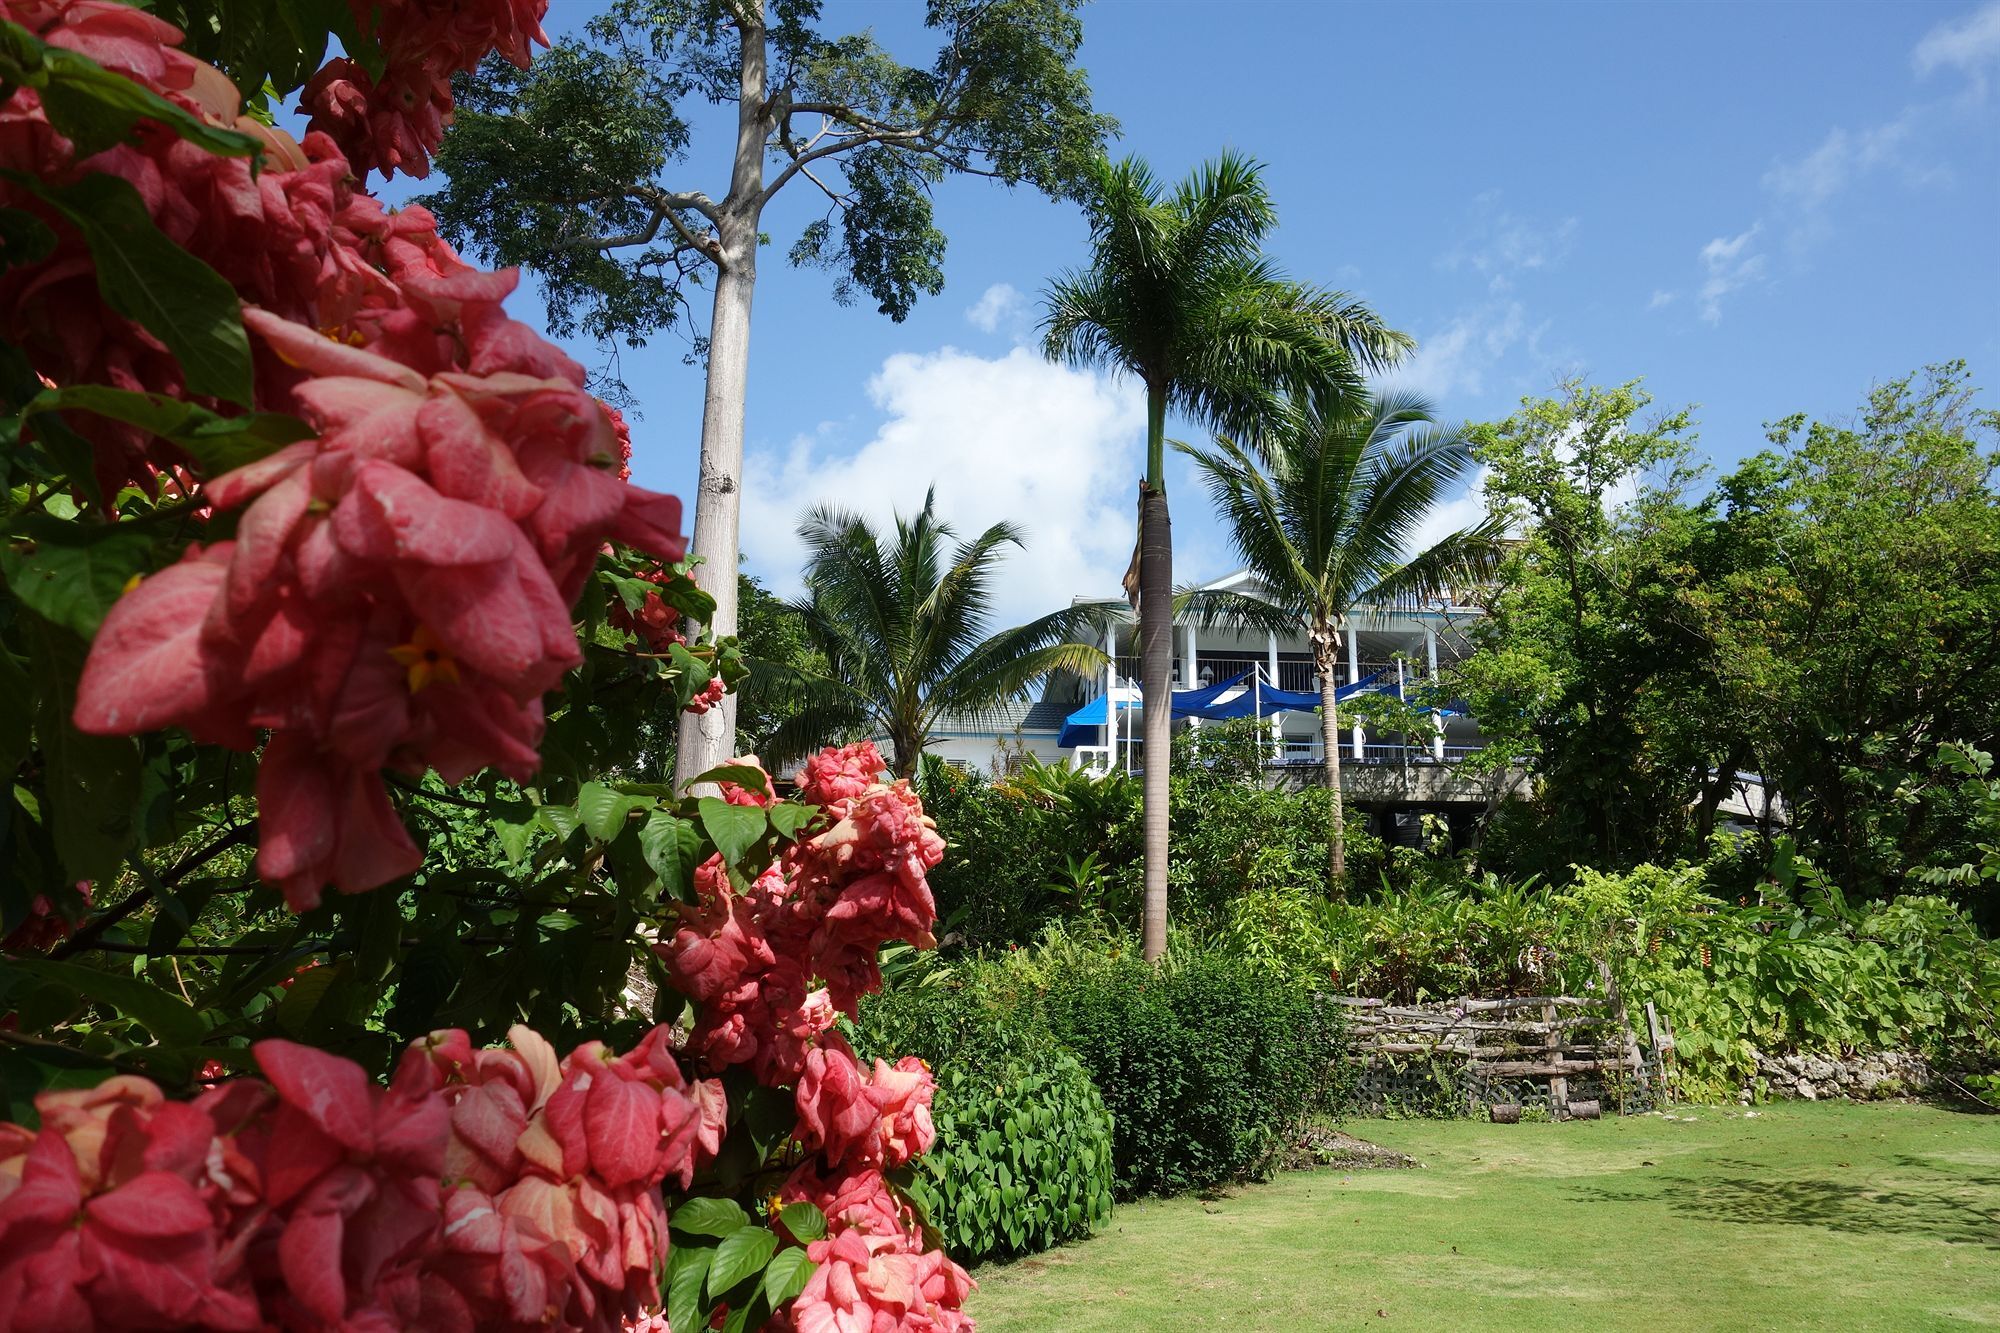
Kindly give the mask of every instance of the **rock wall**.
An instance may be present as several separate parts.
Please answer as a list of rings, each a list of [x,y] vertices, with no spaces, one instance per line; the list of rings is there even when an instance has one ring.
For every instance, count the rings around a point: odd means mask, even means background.
[[[1744,1087],[1739,1098],[1746,1103],[1760,1096],[1814,1100],[1837,1098],[1860,1100],[1918,1094],[1927,1089],[1935,1078],[1931,1066],[1922,1056],[1903,1051],[1876,1051],[1844,1056],[1793,1054],[1775,1056],[1759,1052],[1756,1057],[1756,1081]]]

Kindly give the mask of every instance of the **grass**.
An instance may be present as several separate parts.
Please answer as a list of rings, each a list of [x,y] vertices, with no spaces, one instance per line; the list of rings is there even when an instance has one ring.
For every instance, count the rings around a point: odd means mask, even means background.
[[[1921,1330],[2000,1324],[2000,1119],[1903,1104],[1795,1104],[1761,1108],[1753,1118],[1718,1108],[1688,1108],[1692,1121],[1650,1117],[1508,1127],[1469,1122],[1357,1121],[1345,1129],[1425,1162],[1425,1170],[1296,1172],[1210,1200],[1191,1198],[1120,1205],[1107,1229],[1089,1241],[975,1273],[981,1285],[968,1307],[983,1333],[1086,1333],[1090,1330],[1264,1330],[1345,1328],[1635,1330],[1815,1328]]]

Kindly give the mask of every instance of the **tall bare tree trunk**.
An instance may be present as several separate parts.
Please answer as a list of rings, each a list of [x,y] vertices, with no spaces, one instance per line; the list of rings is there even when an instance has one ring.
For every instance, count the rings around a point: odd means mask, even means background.
[[[1341,751],[1337,705],[1337,671],[1338,653],[1337,628],[1316,626],[1312,636],[1316,670],[1320,678],[1321,704],[1321,734],[1323,753],[1323,783],[1332,798],[1328,842],[1328,891],[1338,897],[1343,891],[1345,866],[1343,797],[1341,787]]]
[[[763,202],[766,93],[766,49],[761,2],[742,7],[756,12],[758,25],[742,24],[738,132],[729,193],[721,204],[717,233],[721,245],[710,330],[692,554],[701,560],[695,579],[717,604],[708,626],[718,637],[737,633],[740,493],[743,462],[749,343],[760,215]],[[733,757],[737,699],[727,694],[720,705],[701,715],[683,714],[677,739],[676,780],[681,784]]]
[[[1172,556],[1169,508],[1164,490],[1149,484],[1142,486],[1140,548],[1140,640],[1145,766],[1143,775],[1144,887],[1143,956],[1150,962],[1164,956],[1167,938],[1171,726],[1172,618]]]

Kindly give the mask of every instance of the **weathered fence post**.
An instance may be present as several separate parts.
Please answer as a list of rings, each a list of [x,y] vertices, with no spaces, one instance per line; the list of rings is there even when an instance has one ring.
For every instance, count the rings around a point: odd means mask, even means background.
[[[1563,1031],[1557,1024],[1558,1007],[1551,1002],[1543,1005],[1542,1016],[1547,1025],[1544,1042],[1546,1059],[1552,1071],[1549,1082],[1549,1093],[1552,1117],[1560,1118],[1567,1109],[1568,1099],[1567,1077],[1560,1072],[1563,1062]]]

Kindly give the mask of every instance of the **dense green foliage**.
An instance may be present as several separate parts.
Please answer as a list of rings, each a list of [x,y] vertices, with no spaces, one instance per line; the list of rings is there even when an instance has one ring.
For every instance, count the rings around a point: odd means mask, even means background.
[[[1073,964],[1051,974],[1043,1003],[1050,1028],[1089,1069],[1115,1119],[1117,1189],[1125,1196],[1210,1188],[1274,1170],[1289,1138],[1307,1114],[1325,1104],[1341,1052],[1339,1023],[1306,986],[1285,984],[1223,953],[1184,949],[1163,969],[1128,954]]]
[[[1116,1130],[1111,1159],[1119,1197],[1207,1188],[1269,1172],[1306,1116],[1334,1107],[1341,1096],[1343,1035],[1338,1018],[1305,984],[1262,970],[1193,936],[1177,936],[1170,963],[1157,968],[1141,961],[1129,935],[1051,928],[1031,946],[960,958],[946,972],[906,978],[864,1004],[857,1032],[860,1048],[913,1051],[936,1063],[941,1106],[970,1126],[1001,1115],[1001,1158],[993,1159],[993,1143],[941,1134],[937,1159],[957,1162],[955,1188],[980,1177],[997,1178],[1000,1160],[1017,1179],[1023,1150],[1006,1142],[1005,1114],[1045,1103],[1063,1104],[1086,1130],[1093,1122],[1061,1069],[1071,1055],[1088,1073]],[[1062,1170],[1096,1169],[1099,1158],[1074,1155]],[[1070,1182],[1042,1186],[1045,1194],[1079,1187]]]
[[[1090,1234],[1110,1219],[1114,1153],[1111,1116],[1084,1067],[1070,1054],[1056,1049],[1030,1061],[1013,1062],[992,1073],[948,1065],[940,1069],[933,1113],[939,1142],[911,1168],[907,1192],[921,1204],[951,1255],[963,1262],[1035,1252]]]
[[[1995,413],[1975,408],[1963,365],[1949,364],[1881,385],[1849,424],[1787,419],[1770,428],[1770,445],[1706,488],[1689,463],[1693,424],[1687,412],[1642,421],[1648,398],[1633,384],[1609,391],[1570,383],[1559,399],[1528,401],[1514,418],[1475,431],[1491,498],[1515,514],[1527,537],[1503,572],[1460,682],[1497,758],[1528,755],[1535,786],[1528,807],[1504,813],[1485,850],[1486,864],[1505,873],[1567,878],[1572,862],[1608,869],[1699,856],[1741,772],[1756,773],[1775,798],[1763,832],[1784,825],[1838,883],[1863,896],[1893,896],[1911,870],[1978,860],[1960,785],[1927,781],[1940,740],[1990,745],[2000,716],[2000,500],[1993,487]],[[1983,912],[1977,877],[1951,889]]]
[[[1318,979],[1347,992],[1413,1003],[1469,995],[1588,994],[1602,989],[1600,963],[1610,966],[1630,1007],[1652,1002],[1676,1027],[1681,1091],[1700,1098],[1730,1096],[1755,1072],[1753,1052],[1915,1049],[1947,1062],[2000,1058],[2000,956],[1956,907],[1936,897],[1907,896],[1855,907],[1814,869],[1783,848],[1761,893],[1730,902],[1710,892],[1710,874],[1726,875],[1728,866],[1639,867],[1620,875],[1580,869],[1569,886],[1549,889],[1447,875],[1423,875],[1411,887],[1335,903],[1284,891],[1244,896],[1226,933],[1232,950],[1293,975]]]
[[[945,861],[932,872],[930,882],[945,929],[959,940],[977,946],[1005,945],[1030,940],[1050,921],[1104,910],[1115,916],[1137,903],[1123,888],[1140,855],[1138,783],[1118,773],[1099,780],[1065,766],[1028,765],[1006,778],[994,780],[928,759],[918,774],[918,790],[948,841]]]

